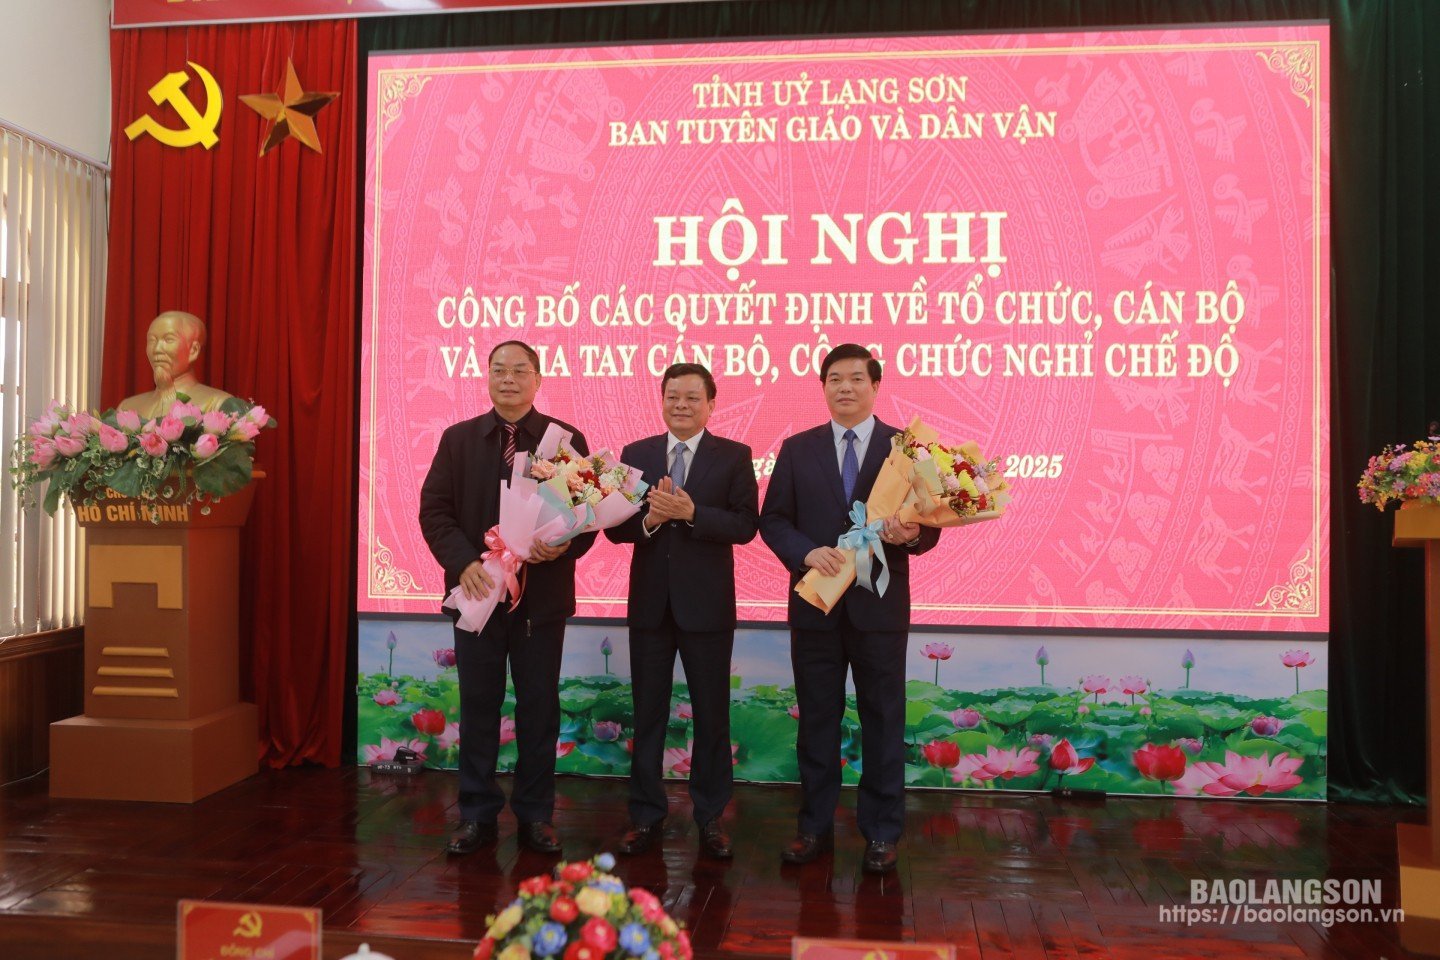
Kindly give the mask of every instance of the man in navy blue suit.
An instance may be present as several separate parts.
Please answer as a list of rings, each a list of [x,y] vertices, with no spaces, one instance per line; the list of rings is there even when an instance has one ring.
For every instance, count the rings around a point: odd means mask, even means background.
[[[839,573],[844,556],[834,545],[849,528],[851,505],[867,499],[898,428],[879,422],[872,413],[881,378],[881,366],[863,346],[842,343],[823,359],[820,377],[831,421],[785,439],[776,460],[760,519],[760,536],[791,574],[788,616],[799,716],[797,750],[802,790],[797,836],[781,853],[787,863],[807,863],[833,847],[833,822],[841,783],[840,728],[845,705],[846,672],[852,672],[862,730],[862,769],[856,819],[868,843],[862,863],[866,872],[885,873],[895,868],[904,812],[905,665],[910,613],[909,559],[934,547],[940,531],[887,518],[881,535],[890,581],[883,597],[855,583],[828,614],[793,593],[794,584],[812,568],[830,576]]]
[[[565,621],[575,610],[575,560],[589,549],[596,535],[591,532],[556,547],[535,541],[520,603],[513,612],[503,600],[478,635],[456,628],[454,639],[460,688],[459,829],[450,839],[447,851],[462,855],[497,842],[496,819],[506,800],[495,778],[507,660],[516,695],[515,720],[518,755],[510,803],[519,823],[518,843],[546,854],[559,852],[562,846],[551,823],[555,794],[555,749],[560,723],[558,689]],[[491,349],[487,384],[494,409],[446,428],[421,489],[419,522],[428,547],[444,569],[446,594],[458,584],[474,599],[498,588],[482,567],[485,532],[498,522],[500,484],[509,480],[515,455],[534,451],[551,422],[571,432],[574,451],[588,454],[584,436],[572,426],[540,413],[533,405],[541,381],[539,357],[534,349],[520,341],[505,341]]]
[[[638,854],[649,848],[660,835],[668,807],[662,768],[676,653],[683,663],[693,714],[694,728],[689,789],[703,853],[722,860],[732,857],[732,847],[720,821],[732,794],[732,755],[729,729],[730,666],[736,620],[733,547],[750,541],[756,533],[758,493],[749,446],[716,436],[705,429],[715,405],[716,384],[708,368],[698,364],[675,364],[662,374],[662,415],[669,432],[626,445],[620,460],[640,470],[652,488],[644,512],[605,533],[614,542],[635,544],[629,578],[628,623],[635,731],[629,801],[631,826],[620,845],[621,853]]]

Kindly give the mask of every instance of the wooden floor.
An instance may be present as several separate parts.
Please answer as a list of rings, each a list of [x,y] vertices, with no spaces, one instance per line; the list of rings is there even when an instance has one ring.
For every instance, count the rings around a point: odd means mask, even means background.
[[[738,855],[729,865],[698,859],[683,788],[676,784],[663,849],[622,863],[616,873],[661,895],[672,915],[690,925],[700,957],[789,956],[792,935],[953,942],[960,958],[1353,958],[1405,958],[1394,923],[1186,925],[1160,916],[1161,908],[1189,904],[1190,879],[1349,878],[1381,880],[1384,907],[1395,907],[1398,894],[1393,825],[1423,820],[1423,810],[1315,804],[1118,798],[1092,803],[1001,793],[911,792],[898,875],[877,880],[861,873],[851,791],[845,791],[835,854],[803,868],[781,866],[776,852],[792,833],[796,788],[740,785],[729,817]],[[503,819],[499,848],[452,860],[442,853],[457,801],[455,776],[431,771],[409,781],[348,769],[269,771],[192,806],[50,800],[44,776],[0,790],[0,958],[174,958],[176,900],[186,898],[315,906],[324,910],[325,956],[342,957],[365,941],[400,960],[468,957],[489,913],[512,897],[519,879],[548,870],[550,859],[517,850],[511,821]],[[556,820],[570,858],[612,849],[626,822],[623,782],[562,778]]]

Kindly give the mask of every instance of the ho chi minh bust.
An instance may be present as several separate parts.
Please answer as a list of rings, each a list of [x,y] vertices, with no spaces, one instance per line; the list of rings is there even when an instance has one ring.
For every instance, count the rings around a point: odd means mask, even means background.
[[[183,311],[165,311],[153,320],[147,331],[145,354],[151,365],[155,384],[154,390],[126,398],[117,406],[119,410],[132,410],[147,419],[166,415],[181,393],[205,412],[216,410],[231,395],[221,390],[200,383],[192,368],[202,352],[206,338],[205,325],[197,316]]]

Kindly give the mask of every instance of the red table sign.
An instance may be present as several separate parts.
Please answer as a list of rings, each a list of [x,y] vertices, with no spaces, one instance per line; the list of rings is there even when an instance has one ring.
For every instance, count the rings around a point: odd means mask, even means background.
[[[254,904],[222,903],[181,899],[178,905],[178,960],[321,960],[321,910]]]
[[[792,942],[792,960],[955,960],[956,954],[954,945],[935,943],[912,943],[877,941],[801,938],[796,937]]]

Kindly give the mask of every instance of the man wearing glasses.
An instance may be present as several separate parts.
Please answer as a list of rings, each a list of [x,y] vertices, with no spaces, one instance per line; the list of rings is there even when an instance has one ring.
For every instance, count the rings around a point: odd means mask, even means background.
[[[574,561],[591,547],[595,534],[586,534],[555,548],[535,541],[522,599],[513,612],[507,603],[499,604],[479,635],[456,629],[454,638],[460,689],[460,828],[449,841],[447,852],[464,855],[497,842],[497,818],[506,800],[495,778],[507,661],[515,690],[515,732],[518,755],[510,801],[518,823],[518,843],[540,853],[559,853],[561,845],[553,825],[555,749],[559,731],[558,689],[565,621],[575,610]],[[493,409],[447,428],[421,489],[419,522],[428,547],[445,572],[445,594],[458,585],[472,598],[483,597],[498,587],[482,569],[485,533],[499,521],[499,484],[509,482],[515,455],[533,451],[552,421],[571,433],[575,452],[589,454],[584,436],[572,426],[538,412],[533,405],[541,381],[538,354],[524,342],[506,341],[491,349],[487,385]]]

